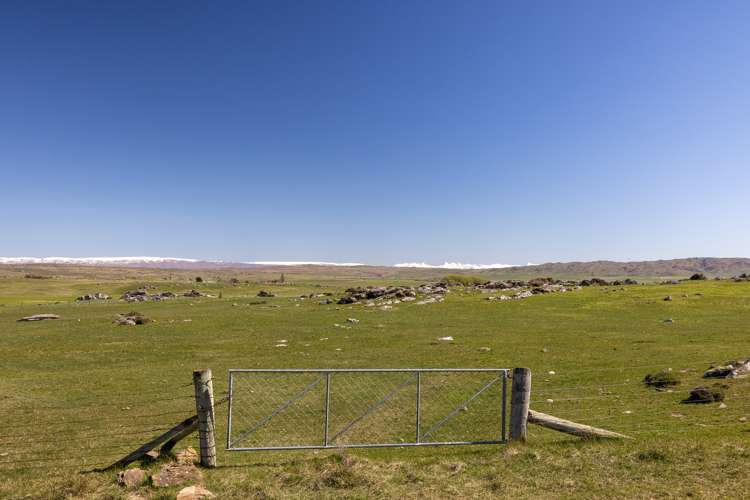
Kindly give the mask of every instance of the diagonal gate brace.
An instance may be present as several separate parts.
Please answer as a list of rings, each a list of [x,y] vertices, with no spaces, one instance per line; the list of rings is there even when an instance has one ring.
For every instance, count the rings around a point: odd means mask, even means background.
[[[498,378],[495,378],[488,383],[468,399],[461,404],[435,424],[422,435],[420,440],[426,438],[441,427],[446,423],[457,415],[464,408],[492,386],[493,384],[502,379]]]
[[[386,396],[369,407],[360,415],[349,423],[349,424],[331,438],[329,442],[333,442],[349,430],[360,421],[384,404],[403,388],[412,383],[417,378],[417,374],[413,374],[408,379],[397,386],[389,392]]]
[[[324,379],[324,377],[320,377],[307,385],[304,389],[290,398],[280,405],[270,414],[265,417],[254,426],[241,434],[231,441],[230,446],[235,444],[244,439],[262,427],[276,416],[285,410],[295,402],[303,397],[313,389],[318,384]]]

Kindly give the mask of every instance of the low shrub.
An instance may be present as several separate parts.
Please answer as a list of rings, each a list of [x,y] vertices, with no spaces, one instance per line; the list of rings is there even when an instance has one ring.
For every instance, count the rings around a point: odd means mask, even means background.
[[[664,370],[651,374],[647,374],[642,382],[647,386],[661,388],[678,385],[679,381],[678,377],[670,371]]]

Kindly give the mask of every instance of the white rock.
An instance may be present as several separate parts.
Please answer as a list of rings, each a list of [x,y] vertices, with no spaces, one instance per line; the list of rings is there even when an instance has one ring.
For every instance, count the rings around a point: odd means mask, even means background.
[[[451,336],[445,336],[447,337],[442,337],[438,338],[438,340],[443,341],[452,341],[455,339]]]

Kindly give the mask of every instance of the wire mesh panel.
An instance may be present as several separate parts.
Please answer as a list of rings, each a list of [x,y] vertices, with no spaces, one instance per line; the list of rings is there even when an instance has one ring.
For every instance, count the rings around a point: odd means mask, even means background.
[[[497,444],[505,441],[505,414],[508,371],[503,369],[382,369],[332,370],[230,370],[227,449],[235,451],[252,450],[403,446],[416,446],[450,444]]]

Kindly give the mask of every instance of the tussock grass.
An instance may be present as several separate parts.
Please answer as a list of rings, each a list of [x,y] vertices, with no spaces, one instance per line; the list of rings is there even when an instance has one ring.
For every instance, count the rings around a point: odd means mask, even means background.
[[[690,388],[706,383],[700,375],[710,364],[748,356],[747,319],[750,312],[750,283],[692,281],[669,286],[600,287],[503,303],[490,303],[471,292],[452,292],[443,303],[426,305],[400,304],[387,311],[359,306],[320,305],[299,295],[326,292],[340,293],[349,286],[410,283],[383,279],[361,280],[287,274],[285,286],[251,282],[238,285],[209,276],[198,286],[193,275],[155,271],[113,271],[79,270],[80,274],[27,281],[22,274],[0,279],[0,331],[3,337],[0,411],[15,428],[0,431],[5,456],[0,458],[0,498],[127,498],[127,494],[115,484],[116,473],[77,474],[103,461],[113,460],[194,412],[190,383],[193,368],[212,367],[217,400],[227,388],[226,370],[231,367],[529,367],[533,370],[532,409],[630,435],[636,439],[626,442],[587,442],[531,426],[528,445],[473,447],[266,453],[229,453],[219,448],[219,468],[205,472],[205,486],[223,498],[495,498],[499,497],[628,498],[742,497],[750,494],[748,424],[739,420],[750,416],[750,379],[727,380],[723,410],[717,404],[680,405]],[[132,306],[116,301],[76,304],[77,295],[99,291],[115,296],[144,284],[178,293],[195,287],[223,298],[181,298],[155,303],[138,303],[137,309],[155,321],[135,328],[117,327],[110,319]],[[655,391],[643,386],[643,374],[670,368],[682,383]],[[57,322],[16,323],[17,317],[45,312],[61,315]],[[158,490],[146,486],[137,491],[151,498],[173,498],[178,488]],[[217,409],[219,440],[225,436],[226,406]],[[360,320],[350,331],[333,327],[350,316]],[[259,301],[254,297],[262,287],[272,290],[277,296]],[[289,348],[274,348],[277,339],[287,339]],[[434,342],[441,336],[454,336],[453,343]],[[671,303],[660,300],[666,293],[676,297]],[[49,458],[46,462],[22,462],[36,458]],[[197,446],[194,436],[184,444]]]

